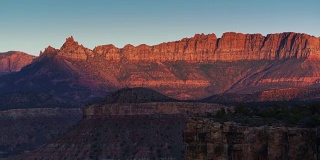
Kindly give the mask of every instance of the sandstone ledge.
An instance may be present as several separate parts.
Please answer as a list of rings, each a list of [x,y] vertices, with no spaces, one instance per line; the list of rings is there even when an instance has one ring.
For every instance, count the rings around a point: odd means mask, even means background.
[[[227,107],[219,104],[199,103],[174,102],[155,102],[153,103],[131,103],[123,104],[119,103],[111,104],[98,105],[94,105],[84,108],[84,118],[98,118],[110,116],[133,115],[145,115],[166,114],[180,114],[184,115],[195,114],[214,113],[221,108],[230,109],[233,107]]]

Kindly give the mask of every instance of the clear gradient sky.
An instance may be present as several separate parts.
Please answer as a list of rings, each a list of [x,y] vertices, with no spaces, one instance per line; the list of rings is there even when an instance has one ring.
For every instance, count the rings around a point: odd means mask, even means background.
[[[151,0],[0,0],[0,52],[12,50],[23,51],[30,54],[38,55],[41,50],[50,45],[56,48],[60,48],[66,38],[72,35],[78,42],[91,49],[98,45],[107,44],[113,44],[118,47],[122,47],[126,44],[138,45],[144,43],[151,45],[157,44],[163,42],[179,40],[185,37],[191,37],[197,33],[214,33],[219,37],[225,32],[230,31],[246,33],[260,33],[264,35],[270,33],[291,32],[298,32],[305,33],[316,36],[320,36],[320,0],[157,0],[159,1]]]

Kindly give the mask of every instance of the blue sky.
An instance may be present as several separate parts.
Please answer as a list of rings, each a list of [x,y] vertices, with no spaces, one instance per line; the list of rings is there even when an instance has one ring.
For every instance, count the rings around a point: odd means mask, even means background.
[[[76,41],[91,49],[98,45],[107,44],[113,44],[118,47],[122,47],[126,44],[138,45],[143,43],[151,45],[157,44],[163,42],[179,40],[185,37],[191,37],[197,33],[214,33],[219,37],[225,32],[232,31],[246,33],[260,33],[264,35],[271,33],[289,32],[288,31],[305,33],[316,36],[320,36],[320,0],[299,1],[295,0],[269,0],[267,1],[257,0],[165,0],[153,1],[155,0],[107,0],[0,0],[0,52],[15,50],[23,51],[30,54],[38,55],[41,50],[50,45],[56,48],[60,48],[66,38],[72,35]]]

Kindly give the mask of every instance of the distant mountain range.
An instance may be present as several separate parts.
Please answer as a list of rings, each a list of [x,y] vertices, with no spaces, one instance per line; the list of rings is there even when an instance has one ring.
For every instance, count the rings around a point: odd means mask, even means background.
[[[128,87],[141,87],[153,89],[167,96],[180,100],[201,99],[214,95],[222,96],[231,94],[235,97],[239,95],[250,95],[254,97],[257,93],[261,93],[260,97],[251,98],[255,101],[268,100],[266,97],[262,98],[267,92],[271,97],[284,93],[296,94],[296,96],[281,96],[284,98],[268,98],[271,100],[299,100],[300,93],[313,94],[312,99],[319,99],[317,92],[320,82],[320,38],[305,34],[289,32],[264,36],[257,34],[245,34],[230,32],[223,34],[221,38],[217,38],[214,34],[197,34],[191,38],[184,38],[179,41],[164,43],[153,46],[143,44],[138,46],[127,45],[122,48],[117,48],[112,45],[97,46],[93,50],[86,48],[70,36],[59,50],[49,46],[38,57],[30,56],[20,52],[0,53],[0,72],[5,75],[0,76],[0,109],[40,107],[78,107],[84,104],[101,98],[116,90]],[[309,100],[308,96],[302,96],[301,100]],[[293,89],[295,93],[281,91]]]
[[[218,38],[213,34],[206,35],[198,34],[191,38],[185,38],[179,41],[164,43],[155,46],[141,45],[137,46],[127,45],[121,49],[111,45],[104,45],[89,49],[75,41],[73,37],[69,37],[59,50],[49,46],[37,57],[20,52],[13,51],[0,54],[0,110],[18,108],[17,110],[1,111],[2,117],[2,141],[0,145],[1,152],[0,157],[13,156],[35,148],[39,149],[19,155],[17,159],[30,159],[48,157],[54,159],[82,157],[93,159],[109,155],[121,159],[127,159],[125,154],[137,156],[144,153],[149,153],[150,159],[161,156],[185,157],[183,151],[185,147],[181,136],[187,126],[187,115],[208,113],[213,114],[222,108],[229,109],[233,107],[215,103],[232,104],[251,103],[256,106],[281,102],[312,102],[320,100],[320,38],[300,33],[290,33],[272,34],[265,36],[258,34],[245,34],[229,32]],[[71,128],[83,116],[80,109],[64,109],[84,107],[83,118],[75,127]],[[16,132],[17,126],[26,128],[21,132]],[[51,138],[63,133],[61,137],[48,142]],[[71,146],[67,151],[64,146]],[[26,108],[41,108],[39,109],[24,109]],[[281,150],[280,146],[275,150]],[[16,124],[8,127],[12,123]]]
[[[23,52],[15,51],[8,51],[10,52],[0,53],[0,75],[7,74],[11,72],[15,72],[19,71],[25,66],[31,63],[34,58],[36,58],[35,56],[29,55]]]

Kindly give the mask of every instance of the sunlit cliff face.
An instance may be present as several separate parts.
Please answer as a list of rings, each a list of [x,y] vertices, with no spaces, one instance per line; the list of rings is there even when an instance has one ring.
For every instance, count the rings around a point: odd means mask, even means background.
[[[0,72],[7,73],[20,71],[23,67],[31,63],[35,57],[22,52],[16,51],[9,51],[11,52],[1,53],[0,54]]]
[[[120,61],[120,59],[124,58],[130,61],[155,61],[159,62],[176,61],[198,62],[215,61],[219,60],[224,61],[253,60],[272,60],[277,59],[300,58],[319,59],[320,49],[320,39],[316,37],[305,34],[299,33],[288,32],[276,34],[269,34],[266,36],[259,34],[246,34],[231,32],[225,32],[221,38],[217,38],[215,34],[210,34],[206,35],[202,34],[197,34],[191,38],[184,38],[179,41],[163,43],[154,46],[150,46],[143,44],[136,46],[128,44],[122,48],[118,48],[113,45],[103,45],[95,47],[93,50],[88,49],[74,41],[72,36],[66,39],[65,44],[60,48],[59,55],[69,58],[84,60],[86,60],[88,56],[92,57],[97,53],[104,56],[105,59],[109,61]]]
[[[318,57],[320,42],[318,38],[306,34],[287,32],[289,33],[271,34],[264,36],[257,34],[247,34],[228,32],[223,34],[221,38],[217,38],[214,34],[197,34],[191,38],[184,38],[179,41],[163,43],[153,46],[149,46],[144,44],[137,46],[127,45],[122,48],[118,48],[113,45],[103,45],[95,47],[93,50],[87,48],[75,41],[73,37],[69,37],[60,49],[56,49],[49,46],[41,54],[36,63],[41,62],[48,65],[55,62],[55,69],[60,69],[60,71],[67,71],[69,78],[62,78],[69,83],[73,83],[67,86],[81,85],[96,90],[101,90],[107,92],[112,91],[126,87],[144,87],[153,89],[172,97],[180,99],[200,99],[214,94],[229,93],[252,93],[263,90],[294,87],[295,88],[312,86],[317,87],[320,75],[319,68]],[[34,70],[40,69],[38,68],[29,69],[37,72],[37,76],[33,75],[28,75],[39,79],[47,73],[51,73],[52,68],[41,69],[41,73]],[[61,77],[51,75],[49,83],[59,84]],[[31,82],[33,78],[28,78]],[[38,83],[32,83],[34,86]],[[60,75],[67,75],[63,73]]]

